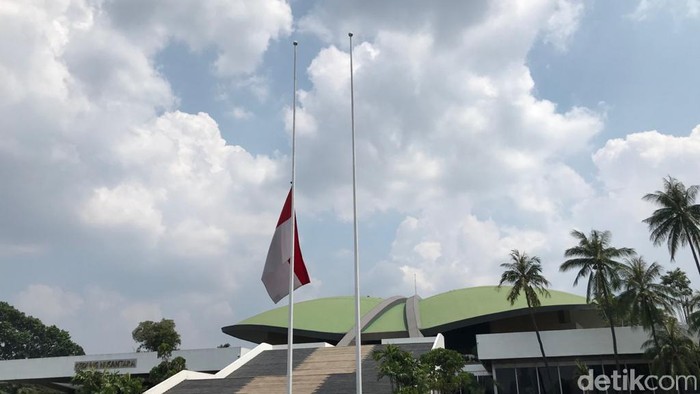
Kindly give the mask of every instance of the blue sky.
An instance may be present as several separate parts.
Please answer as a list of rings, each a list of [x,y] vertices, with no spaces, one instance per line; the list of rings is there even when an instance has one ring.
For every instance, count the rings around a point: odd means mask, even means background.
[[[289,183],[292,40],[298,40],[297,207],[303,252],[313,283],[296,291],[298,299],[353,294],[348,31],[354,31],[362,294],[380,296],[413,294],[415,276],[422,297],[461,287],[495,284],[511,248],[541,257],[552,287],[581,294],[585,289],[572,287],[573,275],[558,273],[564,250],[572,245],[571,229],[612,231],[614,245],[633,247],[651,261],[685,269],[696,284],[699,280],[688,250],[681,250],[677,263],[670,263],[665,249],[651,246],[643,220],[654,209],[640,197],[661,187],[661,177],[672,174],[688,185],[700,183],[700,120],[698,113],[700,2],[693,0],[668,5],[659,1],[620,2],[557,0],[425,4],[421,2],[222,0],[166,2],[63,0],[54,2],[11,2],[0,5],[0,35],[13,38],[0,45],[0,178],[5,193],[0,194],[0,298],[41,319],[66,329],[90,353],[132,351],[130,332],[143,319],[173,318],[183,337],[183,348],[208,347],[235,340],[220,333],[220,328],[273,307],[259,279],[269,243]]]

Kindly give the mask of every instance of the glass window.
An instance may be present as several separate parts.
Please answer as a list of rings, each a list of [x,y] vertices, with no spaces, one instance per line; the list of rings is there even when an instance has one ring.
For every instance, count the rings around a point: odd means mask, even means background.
[[[497,382],[496,384],[498,389],[498,394],[518,394],[516,382],[515,377],[515,372],[514,368],[496,368],[496,376],[495,378]]]
[[[542,394],[560,394],[560,389],[558,371],[557,367],[549,367],[548,371],[545,367],[543,367],[539,367],[538,370]]]
[[[529,368],[517,368],[517,381],[519,390],[519,394],[539,394],[538,382],[537,371],[533,366]]]
[[[581,371],[575,366],[560,366],[559,368],[561,383],[562,390],[562,394],[583,394],[582,390],[578,389],[578,379],[581,374],[586,374]]]

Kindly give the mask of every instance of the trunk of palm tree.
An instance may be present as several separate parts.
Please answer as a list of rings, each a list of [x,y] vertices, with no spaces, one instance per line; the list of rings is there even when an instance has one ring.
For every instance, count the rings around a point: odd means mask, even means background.
[[[612,311],[612,307],[610,304],[610,297],[606,286],[602,286],[603,288],[603,295],[605,299],[605,305],[603,309],[610,326],[613,344],[614,358],[616,366],[616,370],[620,372],[620,366],[618,352],[616,333],[615,334],[613,315]]]
[[[691,249],[695,263],[699,273],[700,273],[700,262],[698,261],[698,257],[695,250],[690,234],[689,235],[686,231],[686,235],[688,242],[688,243]]]
[[[545,353],[542,340],[539,331],[531,304],[529,299],[526,298],[529,312],[536,334],[543,361],[545,368],[547,380],[547,383],[551,382],[550,370],[547,359]],[[541,387],[544,394],[546,394],[546,385],[542,383]]]
[[[649,305],[647,304],[645,309],[646,309],[647,316],[648,320],[651,324],[650,323],[652,333],[652,337],[656,348],[659,348],[659,344],[656,332],[655,326],[655,322],[652,316],[652,314]]]

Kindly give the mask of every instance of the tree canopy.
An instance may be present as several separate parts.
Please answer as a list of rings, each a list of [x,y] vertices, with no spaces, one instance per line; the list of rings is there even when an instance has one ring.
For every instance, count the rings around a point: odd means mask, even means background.
[[[5,302],[0,302],[0,360],[81,355],[85,354],[81,346],[72,341],[69,333],[53,325],[47,326],[39,319],[27,315]]]
[[[137,351],[153,351],[158,352],[158,358],[168,358],[173,351],[178,349],[181,343],[181,339],[175,328],[175,322],[170,319],[161,319],[161,322],[147,321],[141,322],[132,332],[132,338],[139,344]]]

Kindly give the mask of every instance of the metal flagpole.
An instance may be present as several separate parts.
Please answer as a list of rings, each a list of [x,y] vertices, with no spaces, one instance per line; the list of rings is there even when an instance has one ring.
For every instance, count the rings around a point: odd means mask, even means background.
[[[291,226],[292,230],[291,243],[290,271],[289,278],[289,314],[288,337],[287,381],[287,393],[292,394],[293,389],[292,385],[293,363],[293,327],[294,307],[295,249],[296,230],[295,215],[295,153],[296,143],[295,139],[296,103],[296,98],[297,80],[296,76],[297,50],[298,43],[294,40],[293,45],[294,52],[293,61],[293,100],[292,123],[292,150],[291,205]]]
[[[352,169],[353,191],[354,243],[355,292],[355,309],[356,331],[355,335],[356,353],[356,393],[362,394],[362,372],[361,363],[362,359],[361,352],[361,328],[360,321],[361,317],[360,304],[360,281],[359,258],[358,235],[357,212],[356,175],[355,123],[354,120],[354,103],[353,56],[353,46],[352,41],[353,33],[348,33],[350,48],[350,74],[351,96],[351,118],[352,140]]]

